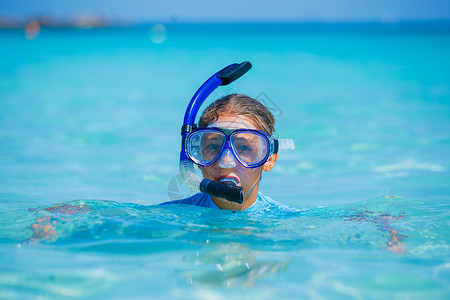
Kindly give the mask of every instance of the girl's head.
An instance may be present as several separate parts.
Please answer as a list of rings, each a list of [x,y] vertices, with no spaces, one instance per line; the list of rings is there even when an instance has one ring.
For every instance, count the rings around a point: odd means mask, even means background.
[[[256,129],[263,131],[272,136],[274,132],[275,119],[271,112],[260,102],[257,100],[242,94],[231,94],[215,101],[206,108],[201,117],[199,123],[199,128],[206,127],[221,116],[227,115],[240,117],[249,121],[254,125]]]
[[[199,128],[212,127],[227,131],[234,129],[249,129],[262,131],[272,136],[274,132],[275,118],[265,106],[258,101],[245,95],[236,94],[232,94],[219,99],[208,106],[201,116],[199,123]],[[261,178],[262,170],[267,171],[271,170],[276,161],[278,154],[272,154],[264,164],[258,167],[248,168],[239,163],[233,153],[226,149],[214,163],[205,167],[200,167],[203,177],[216,181],[227,179],[234,181],[243,188],[244,198],[244,203],[241,205],[213,197],[214,201],[220,208],[241,210],[247,208],[253,204],[257,197],[259,182]]]

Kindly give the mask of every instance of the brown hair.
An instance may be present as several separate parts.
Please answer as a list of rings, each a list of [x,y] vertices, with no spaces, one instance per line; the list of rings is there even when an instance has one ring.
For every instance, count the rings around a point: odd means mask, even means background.
[[[233,115],[240,116],[250,121],[257,129],[265,132],[272,136],[274,132],[275,120],[273,115],[262,103],[257,100],[242,94],[230,94],[219,99],[209,105],[202,114],[199,123],[199,128],[205,127],[216,120],[222,115]]]

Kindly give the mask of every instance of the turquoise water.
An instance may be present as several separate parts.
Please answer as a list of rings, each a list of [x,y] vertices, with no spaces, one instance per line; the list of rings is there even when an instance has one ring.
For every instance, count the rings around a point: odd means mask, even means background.
[[[220,299],[228,297],[251,299],[341,299],[445,299],[450,295],[449,226],[450,158],[450,29],[416,27],[260,25],[241,27],[171,25],[162,44],[152,42],[148,27],[80,30],[44,28],[35,40],[27,40],[21,30],[0,30],[0,229],[0,298],[145,298]],[[263,175],[260,191],[278,201],[299,208],[296,213],[256,215],[191,207],[157,207],[157,203],[189,195],[190,191],[178,180],[179,130],[187,102],[203,81],[226,64],[250,60],[254,68],[238,81],[215,92],[211,99],[236,91],[264,100],[276,117],[278,137],[295,139],[296,151],[282,155],[273,170]]]
[[[228,297],[243,299],[444,299],[450,294],[449,282],[448,241],[449,203],[445,202],[430,203],[400,198],[383,197],[356,204],[305,209],[297,212],[259,215],[186,206],[148,206],[91,200],[75,201],[55,206],[1,213],[1,259],[2,263],[0,281],[2,298],[25,298],[40,295],[43,299],[52,298],[118,299],[131,298],[224,299]]]

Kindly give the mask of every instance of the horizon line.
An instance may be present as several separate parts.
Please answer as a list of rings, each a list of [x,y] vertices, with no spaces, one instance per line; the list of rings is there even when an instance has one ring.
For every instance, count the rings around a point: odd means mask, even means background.
[[[356,25],[354,26],[362,25],[383,26],[387,27],[391,26],[418,25],[424,25],[434,27],[440,25],[450,26],[450,19],[421,19],[399,20],[306,20],[275,20],[233,21],[218,21],[198,20],[186,21],[182,22],[176,21],[148,20],[139,22],[113,21],[95,17],[66,19],[62,20],[55,18],[51,18],[41,17],[24,19],[8,19],[0,17],[0,29],[16,29],[23,28],[33,22],[37,22],[41,27],[56,28],[129,28],[151,26],[158,24],[166,26],[190,26],[194,25],[203,26],[225,26],[229,25],[233,26],[272,25],[284,25],[288,26],[315,25],[323,26],[336,25]]]

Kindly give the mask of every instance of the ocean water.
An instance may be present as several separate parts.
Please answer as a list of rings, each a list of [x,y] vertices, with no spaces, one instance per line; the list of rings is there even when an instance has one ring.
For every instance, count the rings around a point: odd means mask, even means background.
[[[450,32],[448,24],[430,25],[413,23],[401,25],[356,24],[352,25],[177,25],[98,29],[43,28],[34,39],[27,39],[23,30],[0,30],[0,299],[124,298],[244,299],[445,299],[450,296],[449,226],[450,164]],[[282,154],[273,170],[263,174],[260,190],[275,200],[298,208],[298,212],[255,214],[181,206],[159,207],[158,203],[187,196],[192,192],[179,180],[178,165],[182,117],[190,97],[207,78],[227,64],[249,60],[254,66],[243,78],[214,92],[209,101],[236,91],[262,100],[277,118],[276,133],[280,138],[294,138],[297,150]]]

